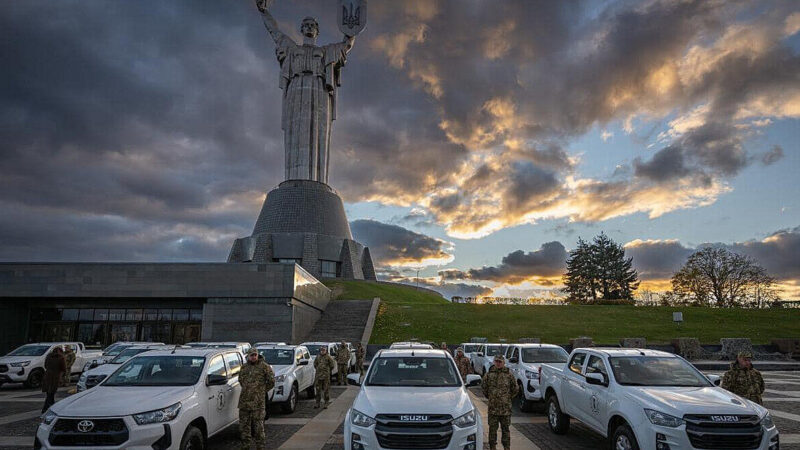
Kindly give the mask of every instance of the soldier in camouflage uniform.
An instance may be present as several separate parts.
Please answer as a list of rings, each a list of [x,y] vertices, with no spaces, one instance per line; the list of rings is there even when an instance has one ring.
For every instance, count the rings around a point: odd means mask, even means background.
[[[330,403],[330,392],[329,394],[331,373],[333,369],[336,365],[336,361],[328,354],[327,347],[323,346],[319,350],[319,355],[314,359],[316,402],[314,408],[319,408],[321,398],[324,393],[324,408],[327,408]]]
[[[362,344],[359,342],[356,347],[356,370],[358,371],[360,378],[364,373],[364,367],[363,369],[365,354],[365,350]]]
[[[516,396],[518,388],[515,378],[505,366],[505,358],[499,354],[494,357],[494,364],[483,378],[481,386],[484,394],[488,400],[489,445],[491,450],[496,450],[498,424],[502,432],[501,442],[505,450],[510,449],[510,430],[512,399]]]
[[[750,352],[740,352],[737,357],[737,360],[732,363],[729,370],[724,375],[720,386],[740,396],[759,404],[763,404],[762,399],[762,395],[765,389],[764,381],[759,371],[753,368],[751,363],[752,355]]]
[[[470,361],[463,353],[463,350],[460,346],[456,351],[455,361],[460,374],[462,379],[462,381],[466,381],[466,376],[471,373],[472,373],[472,369]]]
[[[76,359],[76,355],[71,346],[67,345],[66,350],[64,356],[66,363],[66,370],[63,375],[62,385],[67,386],[69,385],[72,371],[72,367]]]
[[[247,363],[242,366],[238,379],[241,386],[241,392],[238,404],[239,412],[239,425],[242,444],[240,448],[250,450],[252,442],[255,439],[256,449],[266,449],[266,439],[264,426],[265,408],[265,397],[267,392],[274,387],[275,382],[273,369],[263,359],[259,359],[259,354],[256,348],[251,348],[247,356]],[[255,429],[254,437],[251,428]]]
[[[337,355],[336,360],[338,367],[338,385],[346,385],[346,376],[349,370],[349,363],[351,355],[346,342],[343,340],[339,346]]]

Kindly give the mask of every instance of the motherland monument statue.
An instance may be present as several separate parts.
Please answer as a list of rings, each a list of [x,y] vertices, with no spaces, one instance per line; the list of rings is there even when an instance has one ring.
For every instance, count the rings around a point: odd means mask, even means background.
[[[276,54],[280,67],[279,87],[283,90],[281,127],[284,134],[285,168],[285,180],[302,179],[328,183],[331,128],[336,116],[336,92],[341,83],[341,70],[354,43],[355,37],[366,25],[366,3],[362,1],[340,1],[338,9],[339,28],[344,35],[342,42],[320,46],[316,44],[320,26],[312,16],[304,18],[299,27],[304,40],[300,45],[280,30],[276,21],[268,10],[272,0],[255,0],[262,17],[263,23],[276,45]]]
[[[280,66],[279,87],[283,90],[281,127],[284,135],[285,180],[267,194],[251,235],[235,239],[228,257],[229,263],[295,263],[314,278],[377,279],[368,247],[354,240],[341,197],[328,183],[330,155],[331,125],[336,116],[337,91],[341,83],[341,70],[358,34],[363,30],[366,24],[367,0],[337,0],[338,29],[345,35],[341,42],[320,46],[315,43],[320,30],[317,21],[309,16],[303,19],[300,26],[303,42],[298,43],[281,31],[269,10],[272,0],[255,0],[264,25],[275,43],[275,51]]]

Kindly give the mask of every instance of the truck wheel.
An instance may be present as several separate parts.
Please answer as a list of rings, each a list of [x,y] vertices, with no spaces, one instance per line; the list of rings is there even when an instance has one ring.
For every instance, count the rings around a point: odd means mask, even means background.
[[[519,398],[519,407],[522,412],[532,412],[533,408],[534,402],[527,400],[524,393],[524,388],[522,383],[518,383],[519,393],[518,392]]]
[[[180,445],[180,450],[203,450],[205,444],[203,435],[201,431],[197,428],[193,426],[188,426],[181,440]]]
[[[547,412],[548,418],[548,424],[552,432],[562,435],[568,432],[570,424],[570,417],[561,411],[556,395],[551,395],[548,400]]]
[[[640,450],[634,434],[628,425],[622,424],[615,429],[611,443],[611,450]]]
[[[26,381],[23,383],[26,388],[40,388],[42,384],[44,373],[42,369],[34,369],[31,373]]]
[[[316,395],[316,389],[315,382],[314,382],[305,390],[306,394],[309,399],[315,399]]]
[[[296,384],[293,384],[289,396],[288,400],[282,404],[281,403],[281,408],[283,412],[288,414],[294,412],[296,408],[298,395],[298,389]]]

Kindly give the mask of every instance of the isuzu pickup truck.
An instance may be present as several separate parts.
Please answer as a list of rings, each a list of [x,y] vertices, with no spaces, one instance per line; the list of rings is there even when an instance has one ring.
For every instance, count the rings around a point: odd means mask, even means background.
[[[626,349],[580,348],[572,352],[564,369],[543,364],[540,386],[545,393],[549,428],[558,435],[568,432],[571,417],[609,439],[613,449],[677,450],[682,449],[744,449],[777,450],[779,446],[779,435],[768,410],[717,386],[720,377],[704,375],[684,359],[671,353],[642,349]]]

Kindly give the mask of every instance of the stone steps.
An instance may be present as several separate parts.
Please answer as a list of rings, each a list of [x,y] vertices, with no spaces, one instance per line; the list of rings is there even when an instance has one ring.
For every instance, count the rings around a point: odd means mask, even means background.
[[[361,341],[372,305],[373,300],[337,300],[329,302],[322,316],[306,338],[306,340],[321,341],[333,341],[337,342],[343,339],[353,343]]]

